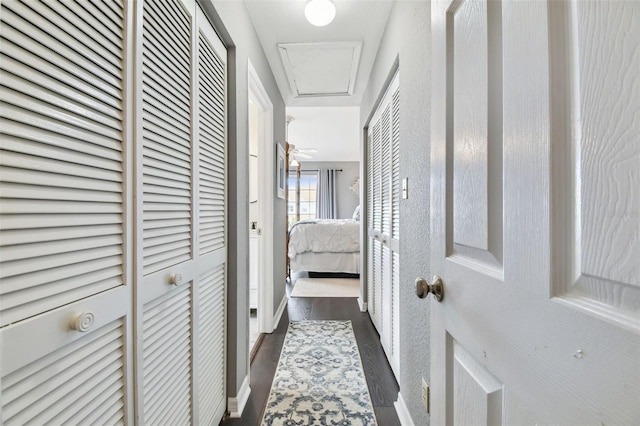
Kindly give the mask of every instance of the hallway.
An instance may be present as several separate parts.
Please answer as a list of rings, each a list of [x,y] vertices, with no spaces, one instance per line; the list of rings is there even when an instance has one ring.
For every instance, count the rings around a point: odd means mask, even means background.
[[[356,337],[368,385],[378,424],[386,426],[400,425],[393,403],[397,400],[398,386],[385,356],[377,333],[367,313],[360,313],[356,298],[290,298],[287,307],[276,329],[272,334],[266,334],[251,364],[251,394],[240,419],[224,419],[220,425],[241,425],[246,426],[259,425],[269,392],[284,340],[289,321],[314,320],[351,320]],[[287,294],[290,295],[293,285],[287,282]]]

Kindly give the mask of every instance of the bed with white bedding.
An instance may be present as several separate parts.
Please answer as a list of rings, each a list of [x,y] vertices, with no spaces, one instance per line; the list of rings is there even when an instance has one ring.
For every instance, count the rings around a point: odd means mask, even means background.
[[[296,273],[303,271],[314,272],[348,273],[355,274],[360,274],[360,222],[350,219],[316,219],[297,222],[290,228],[289,235],[288,256],[290,260],[291,272]]]

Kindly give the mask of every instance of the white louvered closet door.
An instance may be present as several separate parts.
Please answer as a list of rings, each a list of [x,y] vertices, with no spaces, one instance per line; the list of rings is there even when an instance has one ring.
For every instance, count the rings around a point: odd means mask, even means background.
[[[226,268],[227,248],[226,218],[227,214],[226,147],[226,51],[214,30],[198,8],[198,56],[197,61],[198,83],[198,124],[197,128],[198,174],[198,190],[196,215],[198,219],[198,271],[196,337],[196,364],[195,375],[198,392],[199,414],[198,419],[200,424],[214,425],[219,423],[226,409],[226,364],[226,304],[227,272]]]
[[[220,421],[225,407],[225,384],[226,206],[226,52],[200,8],[192,1],[168,0],[145,0],[143,4],[142,115],[142,198],[142,269],[142,347],[139,356],[144,369],[138,379],[143,383],[139,404],[139,417],[144,424],[213,424]]]
[[[131,316],[130,259],[126,254],[131,241],[125,223],[131,185],[125,167],[130,157],[126,142],[124,94],[126,44],[132,37],[126,30],[131,13],[122,2],[76,2],[1,1],[0,148],[0,316],[1,366],[1,424],[118,424],[132,422],[131,402]]]
[[[193,337],[193,283],[196,279],[196,262],[193,255],[195,235],[193,207],[194,193],[192,138],[192,89],[193,79],[191,70],[193,13],[179,0],[144,0],[141,4],[143,21],[142,56],[142,150],[137,152],[143,166],[137,170],[143,186],[137,191],[142,193],[142,238],[141,265],[143,285],[139,290],[143,306],[137,305],[138,312],[142,311],[142,348],[138,347],[138,356],[142,369],[139,373],[138,419],[142,424],[190,424],[193,419],[192,391]]]
[[[381,188],[380,192],[381,200],[381,228],[380,241],[381,251],[380,255],[381,271],[381,290],[382,298],[381,302],[382,318],[382,330],[380,330],[380,335],[383,346],[388,352],[391,347],[392,337],[392,315],[391,256],[389,243],[391,234],[390,230],[391,226],[391,104],[387,101],[380,117],[381,133],[381,179],[380,184]]]
[[[369,307],[370,315],[380,335],[382,344],[393,370],[397,375],[399,370],[399,224],[400,179],[399,158],[400,139],[399,102],[399,78],[396,74],[371,120],[368,136],[367,170],[368,242],[367,264],[368,275]]]
[[[374,221],[373,217],[374,195],[375,191],[373,183],[374,158],[373,149],[373,126],[370,126],[367,135],[367,152],[366,156],[367,166],[367,178],[366,182],[367,204],[367,251],[366,255],[367,263],[367,308],[372,318],[375,316],[375,297],[374,252]]]
[[[391,217],[390,237],[391,265],[391,313],[392,322],[391,327],[392,333],[392,338],[390,343],[392,346],[391,350],[393,361],[390,363],[397,377],[399,374],[399,364],[400,356],[399,352],[400,344],[399,340],[400,334],[399,327],[400,271],[399,273],[400,257],[400,235],[399,231],[400,227],[400,210],[401,188],[400,169],[399,165],[400,155],[400,112],[399,108],[400,104],[399,81],[397,75],[392,86],[391,125]]]
[[[373,285],[374,289],[373,306],[373,321],[380,334],[382,334],[383,320],[383,314],[382,305],[383,301],[382,286],[382,270],[381,253],[382,249],[381,240],[382,207],[381,188],[381,125],[379,120],[373,127],[372,137],[373,171],[373,181],[372,185],[373,191],[373,209],[372,213],[373,219],[372,239],[373,275]]]

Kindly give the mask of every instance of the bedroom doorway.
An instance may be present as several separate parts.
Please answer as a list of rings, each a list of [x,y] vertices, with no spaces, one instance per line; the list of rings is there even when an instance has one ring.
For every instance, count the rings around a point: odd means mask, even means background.
[[[270,165],[274,163],[273,120],[273,106],[250,61],[248,67],[248,104],[249,184],[249,311],[249,351],[252,355],[259,345],[263,333],[273,332],[273,287],[270,279],[273,275],[273,252],[267,248],[273,247],[273,211],[274,197],[272,189],[274,185]]]

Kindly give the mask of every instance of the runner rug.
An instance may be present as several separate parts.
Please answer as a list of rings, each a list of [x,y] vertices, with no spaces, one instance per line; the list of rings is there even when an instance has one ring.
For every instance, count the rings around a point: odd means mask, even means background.
[[[290,322],[261,425],[350,425],[354,426],[377,425],[361,362],[360,356],[353,331],[351,321],[301,321]]]

